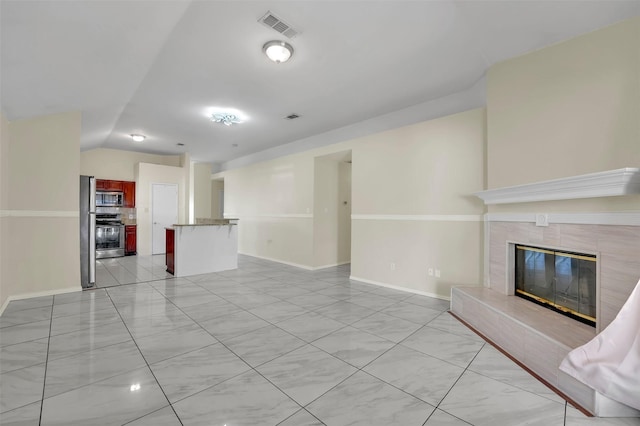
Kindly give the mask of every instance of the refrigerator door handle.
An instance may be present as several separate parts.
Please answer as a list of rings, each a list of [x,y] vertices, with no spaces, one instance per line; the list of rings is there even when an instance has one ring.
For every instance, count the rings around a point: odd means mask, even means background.
[[[89,213],[89,245],[88,249],[89,253],[89,284],[95,284],[96,278],[96,244],[95,240],[96,236],[96,228],[95,213]]]

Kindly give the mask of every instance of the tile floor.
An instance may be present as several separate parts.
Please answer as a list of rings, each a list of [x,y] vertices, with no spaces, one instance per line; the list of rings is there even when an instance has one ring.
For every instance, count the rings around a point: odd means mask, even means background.
[[[161,279],[164,256],[126,258],[102,263],[113,279],[112,287],[11,302],[0,318],[0,425],[228,425],[279,425],[283,426],[340,425],[640,425],[640,419],[588,419],[446,313],[448,302],[348,280],[349,265],[312,272],[241,255],[239,270],[179,279]],[[125,285],[142,279],[148,282]]]

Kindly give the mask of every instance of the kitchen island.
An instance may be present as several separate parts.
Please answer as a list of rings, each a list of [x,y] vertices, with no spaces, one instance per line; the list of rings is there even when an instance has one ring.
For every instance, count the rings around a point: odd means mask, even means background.
[[[181,277],[237,269],[237,219],[216,219],[207,223],[189,224],[175,224],[171,227],[166,227],[166,257],[167,271],[177,277]]]

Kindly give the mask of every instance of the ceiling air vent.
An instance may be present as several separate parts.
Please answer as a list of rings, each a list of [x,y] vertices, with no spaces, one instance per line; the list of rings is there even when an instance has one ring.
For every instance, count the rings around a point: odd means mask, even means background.
[[[273,14],[272,12],[268,11],[263,17],[259,19],[259,22],[273,29],[289,38],[293,38],[299,33]]]
[[[285,119],[289,120],[293,120],[298,118],[301,117],[297,114],[293,113],[294,114],[291,114],[285,117]]]

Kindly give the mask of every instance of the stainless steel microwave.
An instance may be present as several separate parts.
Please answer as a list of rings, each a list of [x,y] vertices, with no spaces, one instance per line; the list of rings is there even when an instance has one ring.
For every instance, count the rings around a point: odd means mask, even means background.
[[[101,191],[96,191],[96,207],[123,207],[123,192]]]

